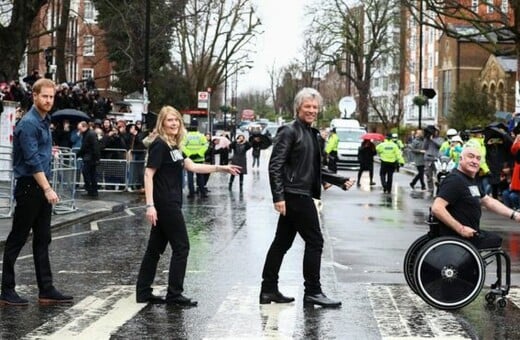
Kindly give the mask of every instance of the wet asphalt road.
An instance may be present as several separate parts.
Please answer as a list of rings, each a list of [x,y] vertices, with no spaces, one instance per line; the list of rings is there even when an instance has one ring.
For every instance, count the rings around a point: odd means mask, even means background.
[[[411,191],[408,185],[411,176],[402,173],[396,174],[393,195],[383,195],[379,186],[370,188],[366,177],[362,178],[361,185],[346,193],[334,187],[323,194],[322,222],[325,241],[322,268],[322,282],[325,293],[344,302],[341,309],[304,308],[301,270],[303,243],[298,238],[286,256],[280,275],[280,288],[283,293],[297,297],[294,304],[259,306],[258,301],[260,278],[264,257],[274,234],[277,218],[272,206],[266,171],[266,154],[260,171],[249,170],[242,193],[236,180],[232,191],[227,190],[227,175],[213,174],[209,181],[210,195],[208,199],[196,198],[185,202],[184,212],[190,234],[191,248],[185,287],[187,295],[199,301],[199,307],[190,309],[136,304],[133,292],[137,273],[150,229],[144,218],[144,207],[140,204],[94,224],[79,224],[56,231],[51,246],[51,255],[56,287],[75,296],[75,304],[64,306],[38,306],[30,246],[25,247],[17,264],[18,292],[30,300],[29,307],[13,308],[0,308],[0,339],[69,339],[73,338],[106,339],[241,339],[249,338],[282,339],[388,339],[421,338],[520,339],[518,327],[520,297],[514,287],[505,310],[487,307],[482,294],[472,304],[456,312],[445,312],[429,307],[407,287],[402,273],[403,257],[409,245],[427,229],[424,223],[431,199],[427,193]],[[508,220],[484,214],[483,225],[500,233],[513,261],[513,286],[519,281],[519,227]],[[168,249],[160,262],[156,280],[156,293],[164,292],[170,253]],[[346,175],[355,176],[355,171],[340,171]]]

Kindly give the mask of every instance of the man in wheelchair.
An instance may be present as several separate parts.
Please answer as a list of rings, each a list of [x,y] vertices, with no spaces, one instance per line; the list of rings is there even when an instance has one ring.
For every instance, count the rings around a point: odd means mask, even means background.
[[[442,182],[431,208],[432,215],[440,221],[439,236],[457,236],[465,238],[473,244],[477,249],[499,248],[502,241],[501,237],[494,233],[480,229],[481,207],[500,215],[519,222],[520,214],[506,206],[496,199],[480,191],[476,176],[480,168],[481,156],[480,150],[474,147],[466,146],[461,153],[458,168],[453,170]]]

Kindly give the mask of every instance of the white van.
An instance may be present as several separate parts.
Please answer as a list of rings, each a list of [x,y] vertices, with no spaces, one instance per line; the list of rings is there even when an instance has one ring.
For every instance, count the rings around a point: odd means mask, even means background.
[[[332,119],[330,126],[331,130],[333,128],[339,129],[337,128],[361,128],[359,121],[354,119]]]
[[[361,127],[359,121],[352,119],[333,119],[330,125],[330,129],[335,128],[339,140],[338,149],[338,167],[359,168],[358,154],[358,150],[362,142],[361,136],[366,133],[365,129]]]

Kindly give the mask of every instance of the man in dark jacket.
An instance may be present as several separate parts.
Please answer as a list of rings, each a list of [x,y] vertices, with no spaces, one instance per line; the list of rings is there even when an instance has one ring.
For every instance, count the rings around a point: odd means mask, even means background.
[[[82,136],[82,144],[77,156],[83,159],[82,168],[82,172],[85,184],[86,196],[94,198],[98,198],[97,177],[96,167],[100,157],[100,148],[97,134],[89,126],[87,122],[83,121],[79,123],[77,127]]]
[[[303,271],[305,291],[304,304],[309,305],[319,305],[325,307],[340,307],[341,302],[330,299],[322,293],[320,281],[320,270],[323,241],[318,214],[313,199],[319,199],[321,194],[321,185],[322,181],[339,186],[346,190],[352,186],[354,181],[333,174],[322,172],[321,165],[322,154],[319,144],[319,131],[310,126],[316,119],[322,103],[322,97],[315,89],[303,88],[295,97],[294,104],[295,120],[291,123],[281,127],[275,138],[269,165],[270,183],[275,210],[280,214],[275,237],[267,254],[262,275],[263,281],[259,300],[260,304],[277,303],[291,303],[295,298],[285,296],[278,290],[278,274],[285,254],[291,246],[298,232],[305,242],[305,251],[303,263]]]

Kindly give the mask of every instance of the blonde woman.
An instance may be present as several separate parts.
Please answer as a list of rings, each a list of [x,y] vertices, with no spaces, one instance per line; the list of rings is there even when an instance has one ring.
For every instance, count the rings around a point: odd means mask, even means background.
[[[180,147],[186,132],[181,114],[171,106],[164,106],[159,113],[156,125],[157,136],[149,147],[148,156],[144,177],[146,204],[146,217],[152,226],[148,243],[138,275],[136,291],[136,299],[138,303],[162,303],[185,306],[196,306],[197,302],[183,295],[183,285],[186,269],[189,250],[189,241],[185,222],[181,211],[182,197],[182,174],[184,169],[197,173],[226,172],[236,176],[240,171],[240,167],[232,165],[223,166],[217,165],[197,164],[188,158],[184,159]],[[168,243],[172,249],[169,271],[168,287],[166,299],[153,295],[151,286],[155,277],[158,262]]]

